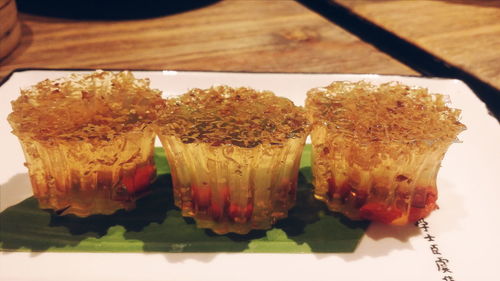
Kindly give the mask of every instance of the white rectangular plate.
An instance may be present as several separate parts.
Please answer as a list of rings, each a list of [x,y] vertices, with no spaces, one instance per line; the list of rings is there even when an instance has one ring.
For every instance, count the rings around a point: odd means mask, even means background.
[[[136,77],[149,77],[153,87],[164,91],[165,95],[178,95],[193,87],[206,88],[220,83],[235,86],[248,86],[258,89],[272,90],[278,95],[288,97],[298,105],[303,105],[307,90],[314,87],[324,86],[334,81],[355,81],[364,80],[376,83],[398,81],[411,86],[427,87],[431,92],[448,94],[452,102],[450,106],[463,109],[462,122],[469,128],[459,136],[463,143],[453,144],[443,160],[438,179],[440,209],[434,212],[425,220],[428,228],[415,226],[395,227],[372,223],[354,253],[340,254],[242,254],[214,253],[202,254],[184,253],[180,254],[168,253],[129,254],[117,253],[53,253],[0,252],[0,280],[202,280],[206,281],[235,280],[288,280],[399,280],[414,281],[431,280],[497,280],[500,248],[500,156],[500,128],[498,122],[488,114],[485,106],[465,84],[458,80],[399,76],[343,74],[285,74],[164,71],[135,71]],[[32,195],[27,178],[23,155],[17,139],[11,134],[6,118],[11,109],[9,102],[19,96],[19,89],[36,83],[44,79],[61,77],[77,71],[27,70],[14,73],[0,88],[0,211]],[[8,186],[17,186],[14,190]]]

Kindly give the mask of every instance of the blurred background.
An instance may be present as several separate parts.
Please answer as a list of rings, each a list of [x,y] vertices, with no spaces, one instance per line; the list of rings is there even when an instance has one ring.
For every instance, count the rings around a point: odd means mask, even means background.
[[[55,0],[47,0],[43,1],[31,0],[16,0],[18,7],[21,12],[44,16],[74,19],[88,20],[97,19],[106,20],[135,19],[164,16],[202,7],[218,1],[216,0],[194,0],[172,1],[144,0],[139,1],[129,0],[75,0],[71,1]]]
[[[500,106],[500,1],[437,0],[417,1],[395,0],[225,0],[145,1],[117,0],[75,0],[71,1],[51,0],[0,0],[0,79],[5,79],[14,69],[27,68],[152,69],[270,72],[365,73],[438,76],[455,78],[465,81],[497,116]]]

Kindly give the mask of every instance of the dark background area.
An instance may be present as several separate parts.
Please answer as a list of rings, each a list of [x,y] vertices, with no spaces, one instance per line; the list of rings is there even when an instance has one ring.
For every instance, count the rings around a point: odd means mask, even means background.
[[[177,1],[163,0],[67,0],[17,0],[18,9],[21,12],[45,16],[75,19],[98,20],[111,19],[115,20],[136,19],[155,17],[173,14],[205,6],[219,1],[217,0],[181,0]]]

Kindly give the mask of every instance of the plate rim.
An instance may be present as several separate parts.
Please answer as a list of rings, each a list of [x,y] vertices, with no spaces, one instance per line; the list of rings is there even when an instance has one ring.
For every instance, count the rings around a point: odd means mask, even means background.
[[[384,77],[393,76],[424,79],[442,80],[453,81],[458,81],[462,83],[479,98],[477,94],[462,80],[454,78],[439,76],[431,76],[423,74],[422,75],[400,74],[389,74],[367,73],[349,73],[327,72],[289,72],[257,71],[250,71],[246,70],[242,71],[226,70],[196,70],[184,69],[180,70],[174,69],[154,69],[132,68],[129,69],[125,68],[49,68],[27,67],[25,68],[16,68],[12,70],[0,80],[0,87],[10,80],[10,79],[15,73],[19,73],[29,71],[93,71],[97,70],[112,71],[122,71],[126,70],[134,72],[157,72],[172,71],[184,73],[191,72],[206,73],[210,73],[253,74],[268,74],[313,75],[371,75]]]
[[[233,253],[231,254],[223,253],[219,256],[220,252],[212,257],[211,254],[206,254],[211,257],[207,262],[202,263],[196,258],[192,258],[192,255],[204,255],[197,253],[186,253],[180,254],[188,258],[183,259],[174,259],[164,258],[167,256],[169,257],[178,255],[179,254],[165,253],[154,253],[147,256],[150,258],[154,258],[154,260],[148,260],[149,263],[155,266],[164,265],[163,269],[159,273],[166,272],[170,270],[175,274],[174,276],[178,276],[183,269],[178,269],[179,261],[189,264],[193,269],[197,269],[199,265],[213,267],[217,269],[224,265],[229,260],[241,253]],[[313,75],[352,75],[352,77],[366,75],[366,79],[370,79],[370,75],[375,79],[387,77],[391,77],[411,80],[413,78],[417,78],[413,81],[419,81],[452,86],[468,91],[463,93],[471,97],[471,91],[475,97],[482,105],[486,105],[470,88],[466,83],[458,79],[453,79],[433,77],[402,75],[380,74],[369,74],[337,73],[310,73],[312,78]],[[9,253],[7,254],[0,252],[0,263],[9,259],[22,262],[30,262],[25,265],[36,266],[43,265],[48,262],[56,261],[62,257],[65,257],[67,253],[54,253],[56,252],[45,253],[36,259],[30,259],[34,257],[31,253],[17,252],[13,254]],[[255,254],[255,256],[249,258],[250,254],[244,258],[250,261],[258,261],[262,255],[266,255],[273,257],[276,255],[280,255],[280,257],[286,257],[286,261],[295,262],[295,261],[304,262],[304,264],[309,265],[313,262],[315,263],[313,269],[320,268],[317,264],[322,265],[324,261],[332,264],[330,265],[345,264],[342,262],[339,263],[330,256],[325,255],[318,258],[319,254],[312,254],[316,259],[309,261],[311,254],[287,255],[288,254]],[[10,73],[9,78],[15,73],[18,73],[8,85],[11,86],[18,79],[23,77],[26,75],[30,76],[29,71],[39,71],[42,75],[44,70],[48,73],[56,71],[91,71],[96,69],[55,69],[33,68],[28,68],[24,69],[17,69]],[[218,74],[232,73],[237,74],[251,74],[265,74],[284,74],[284,77],[289,74],[293,79],[293,75],[298,74],[308,75],[309,73],[287,73],[265,72],[249,72],[227,71],[201,71],[179,70],[170,70],[178,72],[182,75],[184,73],[196,75],[197,73]],[[78,255],[76,257],[72,257],[71,260],[75,259],[86,258],[91,258],[95,260],[108,261],[121,255],[124,253],[114,254],[116,253],[71,253]],[[99,270],[105,268],[91,262],[91,270],[81,274],[79,278],[96,278],[96,276],[101,276]],[[43,280],[59,280],[61,274],[57,275],[53,275],[49,272],[43,271],[38,268],[32,270],[33,274],[39,274],[39,277],[48,278]],[[129,260],[126,259],[123,264],[128,266],[140,258],[144,259],[144,253],[126,253],[126,255],[133,257]],[[461,275],[459,271],[456,276],[466,276],[477,268],[472,267],[470,270],[463,270]],[[131,69],[129,70],[139,72],[144,71],[157,72],[159,73],[158,78],[162,77],[162,70],[135,70]],[[30,280],[28,279],[34,275],[24,274],[20,278],[17,274],[15,277],[18,277],[22,280]],[[186,280],[196,280],[196,275],[184,275]],[[130,271],[130,276],[136,276],[139,274],[137,270]],[[297,278],[286,273],[285,277],[295,280]],[[110,280],[114,280],[124,276],[119,275],[109,279]],[[454,252],[447,251],[447,255],[454,257]],[[14,275],[4,275],[0,274],[0,278],[3,277],[14,277]],[[140,261],[136,263],[143,266],[147,263]],[[6,82],[11,79],[6,79],[6,81],[0,83],[0,88]],[[213,276],[205,276],[210,280],[216,277],[212,275]],[[248,274],[252,277],[256,277],[260,274]],[[149,279],[150,275],[143,275],[144,279]],[[465,258],[461,256],[461,260],[468,260],[469,258]],[[431,266],[435,266],[430,259]],[[240,269],[239,265],[233,268]],[[454,262],[455,268],[456,268],[458,264]],[[427,252],[428,255],[433,254],[428,251]],[[117,259],[117,261],[122,261],[121,259]],[[268,261],[272,261],[270,257]],[[297,277],[303,276],[299,274]],[[51,276],[50,279],[46,276]],[[448,93],[451,95],[454,93]],[[241,260],[235,260],[239,262]],[[10,263],[12,266],[13,262]]]

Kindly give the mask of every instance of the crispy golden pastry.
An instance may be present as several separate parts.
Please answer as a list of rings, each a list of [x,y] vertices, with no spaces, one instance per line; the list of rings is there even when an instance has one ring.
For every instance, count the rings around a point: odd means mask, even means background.
[[[313,181],[315,197],[325,202],[331,210],[340,212],[352,219],[365,219],[400,225],[415,221],[426,216],[437,207],[436,202],[437,196],[436,179],[440,164],[448,148],[465,128],[459,121],[460,110],[447,108],[445,96],[438,94],[429,94],[427,90],[422,88],[413,88],[397,83],[388,83],[376,86],[366,82],[336,82],[325,87],[312,89],[308,93],[306,103],[307,114],[312,126],[311,138],[313,147],[312,160]]]
[[[179,97],[167,100],[167,109],[156,124],[159,137],[166,151],[172,174],[175,204],[182,210],[182,216],[193,217],[200,228],[209,228],[220,234],[231,232],[243,234],[253,229],[269,229],[277,219],[286,217],[290,208],[294,206],[300,158],[309,129],[304,109],[297,107],[288,99],[276,96],[268,91],[259,92],[249,88],[232,88],[225,85],[204,90],[194,89]]]
[[[136,78],[128,71],[117,73],[98,71],[90,74],[74,74],[68,77],[54,80],[45,80],[29,88],[22,90],[18,99],[12,102],[13,111],[8,118],[15,135],[19,138],[25,155],[34,194],[42,209],[53,209],[59,214],[74,214],[78,216],[86,216],[94,214],[110,214],[119,209],[131,209],[135,207],[135,200],[147,191],[147,187],[157,174],[153,160],[153,145],[155,134],[150,125],[163,105],[160,92],[149,88],[149,80]]]

